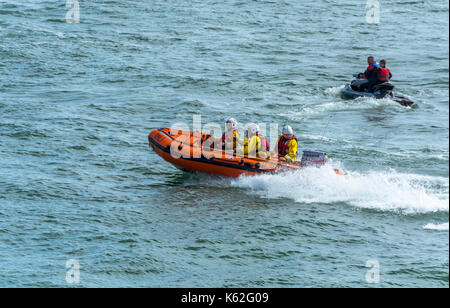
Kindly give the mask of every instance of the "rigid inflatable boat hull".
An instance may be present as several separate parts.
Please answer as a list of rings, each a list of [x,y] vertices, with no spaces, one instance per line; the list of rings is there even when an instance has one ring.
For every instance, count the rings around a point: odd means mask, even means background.
[[[149,143],[158,155],[168,162],[180,169],[191,172],[196,172],[214,174],[229,177],[238,177],[242,175],[255,175],[273,172],[277,169],[277,161],[269,160],[234,157],[219,150],[202,149],[199,145],[207,136],[197,133],[178,131],[166,129],[152,131],[149,136]],[[286,166],[287,168],[299,168],[295,165]]]
[[[326,154],[318,152],[304,151],[303,160],[297,163],[279,162],[277,158],[272,158],[266,159],[254,157],[239,157],[234,154],[220,149],[216,150],[206,145],[206,140],[211,136],[195,132],[181,131],[164,128],[155,130],[150,133],[148,138],[149,144],[159,156],[176,167],[184,171],[204,173],[236,178],[242,175],[248,175],[252,176],[298,170],[299,168],[307,166],[318,166],[322,165],[327,161]],[[336,173],[342,175],[337,169]]]

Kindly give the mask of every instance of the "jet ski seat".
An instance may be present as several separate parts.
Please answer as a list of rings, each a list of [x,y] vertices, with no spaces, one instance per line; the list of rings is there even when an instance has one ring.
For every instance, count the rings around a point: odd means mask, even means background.
[[[388,91],[392,91],[395,88],[394,85],[389,82],[385,82],[374,86],[374,92],[382,90]]]
[[[354,79],[356,80],[352,81],[351,86],[352,90],[362,92],[368,88],[369,82],[367,79]]]

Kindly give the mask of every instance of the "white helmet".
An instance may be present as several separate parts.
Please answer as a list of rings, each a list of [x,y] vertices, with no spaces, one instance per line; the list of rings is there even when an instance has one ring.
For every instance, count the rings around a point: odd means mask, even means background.
[[[282,132],[283,135],[294,135],[294,132],[291,126],[287,125],[283,127]]]
[[[254,135],[256,135],[260,130],[260,128],[257,124],[253,123],[252,123],[247,126],[247,131],[253,134]]]
[[[238,123],[236,119],[231,117],[226,120],[226,124],[228,124],[228,123],[232,125],[232,128],[236,128]]]

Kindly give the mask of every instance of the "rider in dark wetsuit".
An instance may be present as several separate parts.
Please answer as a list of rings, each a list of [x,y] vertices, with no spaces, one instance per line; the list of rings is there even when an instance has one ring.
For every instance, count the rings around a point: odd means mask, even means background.
[[[380,71],[380,65],[375,61],[373,56],[369,56],[371,57],[368,57],[368,63],[369,65],[366,70],[362,76],[362,78],[367,79],[369,82],[366,89],[368,92],[372,92],[374,86],[380,83],[379,79],[378,78],[378,71]]]

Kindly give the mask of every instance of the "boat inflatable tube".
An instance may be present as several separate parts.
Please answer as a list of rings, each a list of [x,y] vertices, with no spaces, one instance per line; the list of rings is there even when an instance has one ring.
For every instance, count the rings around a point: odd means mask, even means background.
[[[296,163],[280,162],[277,158],[241,157],[232,151],[228,151],[221,149],[216,149],[206,142],[212,135],[196,132],[176,130],[167,128],[160,128],[152,131],[148,136],[149,146],[162,158],[176,167],[184,171],[205,173],[228,177],[238,177],[242,175],[255,175],[277,173],[297,170],[302,167],[313,166],[320,167],[328,161],[325,153],[308,151],[305,151],[301,161]],[[341,174],[338,170],[334,170],[337,174]]]

